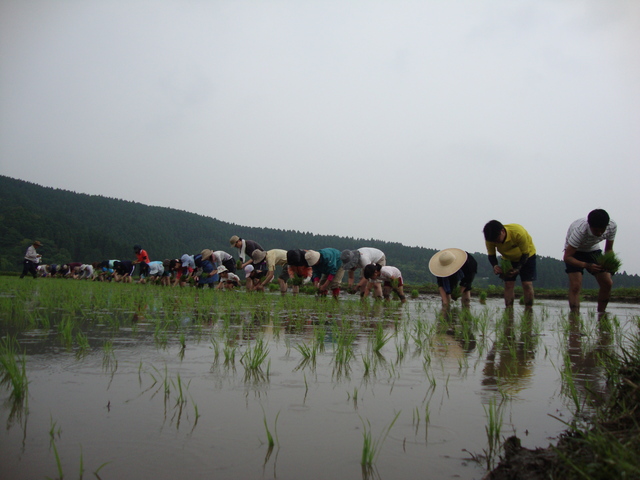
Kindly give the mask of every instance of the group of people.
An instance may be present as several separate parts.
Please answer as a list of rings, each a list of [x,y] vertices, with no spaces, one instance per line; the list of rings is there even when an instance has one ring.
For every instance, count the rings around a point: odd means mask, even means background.
[[[164,285],[184,286],[191,283],[201,288],[235,289],[243,283],[236,272],[244,273],[246,291],[264,291],[274,279],[277,267],[283,267],[277,279],[281,293],[285,295],[291,282],[293,294],[298,293],[300,284],[312,283],[320,295],[338,298],[345,272],[349,290],[364,297],[370,295],[389,300],[394,291],[402,302],[406,302],[401,271],[396,267],[387,265],[385,254],[379,249],[368,247],[340,251],[334,248],[315,250],[294,249],[290,250],[277,249],[265,250],[259,243],[234,235],[229,239],[230,245],[238,250],[238,260],[225,251],[206,249],[195,255],[184,254],[180,258],[151,261],[147,252],[139,245],[134,246],[135,260],[108,260],[92,264],[70,263],[63,265],[42,265],[37,249],[43,245],[38,240],[29,247],[25,255],[22,277],[29,274],[33,276],[61,276],[81,279],[110,280],[121,282],[131,282],[136,266],[139,266],[140,283],[152,282]],[[613,284],[612,274],[599,265],[598,258],[602,253],[599,244],[605,240],[605,252],[612,252],[617,226],[605,210],[597,209],[571,224],[566,235],[563,258],[569,278],[569,304],[572,312],[579,313],[583,273],[585,269],[595,277],[599,285],[597,312],[605,313]],[[530,234],[519,224],[504,224],[492,219],[484,227],[483,231],[489,260],[495,274],[503,278],[505,306],[510,307],[514,304],[516,279],[520,277],[523,290],[525,307],[532,307],[534,295],[533,283],[536,279],[536,249]],[[471,254],[457,248],[448,248],[434,254],[429,262],[429,270],[436,278],[443,306],[448,306],[459,294],[463,307],[470,304],[472,284],[477,272],[477,263]],[[359,281],[355,284],[355,272],[360,271]],[[499,262],[497,252],[502,256]]]

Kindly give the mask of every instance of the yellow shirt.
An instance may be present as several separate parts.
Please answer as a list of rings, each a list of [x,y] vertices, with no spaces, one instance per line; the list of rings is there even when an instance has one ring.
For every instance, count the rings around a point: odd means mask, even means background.
[[[515,224],[504,225],[506,236],[504,243],[486,242],[487,251],[490,256],[495,256],[497,251],[505,258],[513,262],[517,262],[525,254],[530,257],[536,254],[536,250],[531,237],[525,229],[521,225]]]
[[[287,251],[280,249],[273,249],[266,252],[266,260],[267,266],[269,271],[274,271],[277,266],[283,266],[287,264]]]

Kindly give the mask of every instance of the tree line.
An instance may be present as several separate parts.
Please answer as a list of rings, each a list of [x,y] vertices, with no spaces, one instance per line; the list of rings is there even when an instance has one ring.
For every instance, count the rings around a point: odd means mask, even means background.
[[[195,254],[206,248],[225,251],[237,257],[236,249],[229,245],[229,238],[234,235],[257,241],[266,249],[280,248],[285,250],[298,248],[318,250],[329,246],[341,250],[369,246],[384,251],[389,263],[402,271],[405,282],[418,285],[435,282],[435,277],[429,272],[428,263],[436,249],[403,245],[399,243],[370,239],[324,235],[288,230],[243,226],[196,214],[171,208],[148,206],[135,202],[46,187],[0,175],[0,271],[13,272],[21,271],[21,263],[27,248],[36,239],[45,244],[37,251],[43,255],[43,262],[61,264],[74,261],[88,263],[110,259],[134,259],[132,246],[139,243],[148,251],[152,259],[179,258],[183,253]],[[549,257],[539,257],[537,286],[543,288],[567,288],[568,282],[562,261]],[[493,275],[486,253],[470,252],[478,262],[478,273],[474,286],[502,285],[500,279]],[[614,277],[614,287],[640,287],[640,276],[621,273]],[[590,275],[585,275],[584,288],[597,288],[597,284]],[[480,234],[477,242],[484,244]]]

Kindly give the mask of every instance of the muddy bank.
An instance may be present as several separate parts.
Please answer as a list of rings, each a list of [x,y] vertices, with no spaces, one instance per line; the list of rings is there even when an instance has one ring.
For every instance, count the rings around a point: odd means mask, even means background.
[[[508,438],[503,444],[504,458],[495,469],[486,475],[484,479],[501,480],[523,479],[530,480],[557,478],[567,479],[582,478],[612,479],[617,478],[640,479],[640,338],[636,337],[633,346],[623,354],[623,358],[611,360],[620,364],[611,374],[609,380],[612,392],[610,399],[604,408],[595,415],[585,421],[574,422],[560,438],[556,446],[532,450],[520,447],[520,439],[514,436]]]

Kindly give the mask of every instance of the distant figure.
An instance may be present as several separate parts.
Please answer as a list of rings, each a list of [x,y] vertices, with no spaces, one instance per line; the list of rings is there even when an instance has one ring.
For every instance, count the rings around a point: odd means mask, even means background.
[[[216,268],[213,253],[210,249],[205,249],[200,253],[200,258],[194,257],[195,263],[199,269],[196,277],[197,279],[197,288],[203,288],[206,286],[213,289],[219,278]]]
[[[136,260],[132,263],[136,264],[140,264],[140,268],[139,273],[141,278],[148,276],[149,272],[149,267],[150,259],[146,251],[139,245],[134,245],[134,251],[136,255]]]
[[[275,274],[275,270],[277,266],[283,267],[282,273],[279,275],[278,279],[281,295],[286,294],[287,288],[287,280],[289,279],[289,275],[287,265],[287,251],[280,249],[273,249],[266,252],[265,251],[256,249],[252,254],[252,258],[254,266],[266,261],[266,268],[267,272],[263,280],[262,280],[254,286],[256,290],[263,291],[273,279]]]
[[[229,253],[222,251],[213,251],[213,255],[215,262],[218,266],[224,265],[230,273],[236,273],[236,264],[233,258]]]
[[[472,256],[463,250],[455,248],[448,248],[433,255],[429,263],[429,269],[432,274],[437,277],[437,282],[442,302],[443,307],[450,306],[452,297],[451,296],[453,290],[459,285],[461,302],[463,306],[468,308],[470,305],[472,283],[477,272],[477,262]]]
[[[504,225],[496,220],[491,220],[485,225],[483,230],[489,261],[493,267],[494,273],[501,276],[505,283],[504,296],[506,307],[512,307],[515,299],[515,281],[519,274],[521,280],[524,296],[525,307],[532,307],[534,295],[533,282],[537,279],[536,262],[536,250],[530,235],[521,225],[515,224]],[[511,269],[505,273],[498,263],[496,249],[507,260],[511,262]]]
[[[341,256],[343,267],[348,273],[348,283],[347,285],[349,289],[353,286],[356,269],[363,269],[370,264],[377,264],[382,266],[386,266],[386,258],[384,253],[379,249],[368,247],[363,247],[356,250],[346,250],[342,251]],[[361,272],[361,277],[355,289],[356,293],[363,295],[367,281]]]
[[[313,269],[312,280],[320,295],[326,296],[330,289],[334,299],[338,299],[340,292],[340,287],[344,272],[340,256],[341,252],[334,248],[325,248],[318,251],[308,250],[304,256],[308,264]]]
[[[602,254],[599,244],[605,240],[605,252],[613,252],[613,245],[617,230],[617,226],[606,211],[601,209],[591,210],[586,218],[582,218],[575,221],[570,225],[566,236],[563,259],[566,266],[566,272],[569,277],[569,292],[568,296],[571,313],[579,313],[580,305],[580,295],[584,269],[594,276],[599,285],[599,289],[597,309],[598,313],[604,313],[608,304],[613,283],[612,274],[604,271],[597,263],[598,256]]]
[[[384,266],[377,264],[369,264],[364,268],[363,273],[364,277],[368,280],[375,281],[379,279],[383,281],[383,285],[382,290],[385,301],[390,301],[391,291],[393,291],[397,293],[402,303],[407,302],[403,289],[403,280],[401,271],[397,268],[392,266]],[[363,298],[367,297],[371,288],[371,283],[367,283],[363,297]],[[376,293],[376,298],[381,298],[377,295]]]
[[[294,249],[287,251],[287,261],[289,278],[292,280],[292,292],[294,295],[299,293],[299,288],[301,284],[305,284],[311,282],[312,273],[312,269],[308,264],[305,258],[306,250],[298,249]]]
[[[195,259],[195,255],[183,254],[180,258],[180,266],[179,270],[176,266],[176,274],[173,285],[179,285],[183,287],[187,284],[190,278],[192,278],[194,272],[196,268]]]
[[[127,260],[125,261],[114,261],[114,268],[113,279],[117,282],[128,283],[132,283],[132,276],[135,268],[135,264],[131,261]]]
[[[40,241],[36,241],[27,248],[23,261],[23,271],[20,276],[21,280],[27,274],[31,275],[34,279],[37,278],[37,269],[41,259],[42,255],[37,253],[37,249],[43,245]]]
[[[239,256],[242,262],[241,267],[242,270],[246,266],[252,263],[252,255],[253,251],[257,249],[261,250],[265,250],[260,244],[254,241],[250,240],[246,240],[235,235],[230,238],[230,245],[236,247],[239,252]]]
[[[220,278],[220,281],[216,287],[216,289],[232,290],[235,288],[240,286],[240,279],[235,273],[231,272],[224,266],[218,266],[217,272]]]
[[[159,280],[163,277],[165,271],[163,261],[153,261],[148,263],[148,275],[141,275],[139,283],[144,284],[148,282],[153,284],[157,284]]]
[[[94,280],[94,269],[93,265],[89,264],[82,264],[77,270],[76,277],[78,279]]]

